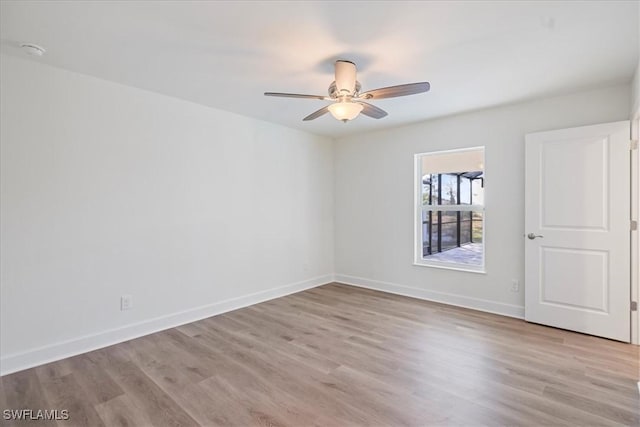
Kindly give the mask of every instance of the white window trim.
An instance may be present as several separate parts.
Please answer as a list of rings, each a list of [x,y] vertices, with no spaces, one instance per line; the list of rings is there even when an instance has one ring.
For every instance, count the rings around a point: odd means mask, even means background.
[[[483,264],[478,266],[431,260],[425,260],[422,255],[422,217],[423,211],[481,211],[483,214],[483,250],[486,251],[486,224],[485,217],[486,191],[484,195],[484,205],[439,205],[435,206],[431,205],[425,208],[422,204],[422,156],[437,153],[418,153],[414,155],[414,260],[413,265],[418,266],[460,271],[473,273],[486,274],[485,266],[486,264],[486,252],[483,255]],[[438,151],[437,154],[450,153],[456,153],[481,149],[485,150],[484,146]],[[484,171],[485,183],[486,181],[486,167]]]
[[[438,212],[439,211],[467,211],[465,212],[474,211],[480,211],[484,212],[484,205],[421,205],[421,210],[426,211]],[[416,200],[417,203],[421,203]],[[419,195],[421,198],[422,194]]]

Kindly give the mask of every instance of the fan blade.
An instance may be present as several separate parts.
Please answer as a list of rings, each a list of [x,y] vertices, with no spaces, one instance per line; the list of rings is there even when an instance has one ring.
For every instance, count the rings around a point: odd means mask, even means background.
[[[325,100],[328,98],[324,96],[315,95],[297,94],[285,93],[265,92],[264,94],[265,96],[284,97],[296,98],[313,99]]]
[[[371,104],[364,102],[360,101],[356,101],[357,103],[362,105],[363,109],[360,113],[375,119],[380,119],[388,115],[387,112]]]
[[[328,107],[329,106],[326,106],[314,112],[303,119],[303,121],[308,121],[313,120],[329,112]]]
[[[396,97],[404,96],[426,92],[430,90],[430,84],[427,82],[421,82],[417,83],[413,83],[371,90],[360,94],[359,98],[364,99],[378,99]]]

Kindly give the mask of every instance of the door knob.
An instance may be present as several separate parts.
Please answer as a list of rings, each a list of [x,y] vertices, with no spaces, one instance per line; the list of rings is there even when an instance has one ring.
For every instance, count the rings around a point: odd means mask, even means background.
[[[539,235],[537,235],[533,233],[530,233],[526,236],[531,240],[533,240],[538,237],[542,238],[545,236]]]

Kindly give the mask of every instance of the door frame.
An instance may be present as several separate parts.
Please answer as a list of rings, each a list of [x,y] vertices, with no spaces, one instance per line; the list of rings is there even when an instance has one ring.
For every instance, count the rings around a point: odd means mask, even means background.
[[[640,149],[631,150],[630,160],[631,174],[631,187],[630,202],[631,210],[630,215],[632,220],[639,221],[640,201]],[[638,235],[639,230],[631,231],[630,241],[631,265],[631,300],[640,303],[640,244]],[[631,344],[640,345],[640,312],[636,310],[631,312]],[[640,105],[632,115],[630,122],[630,139],[638,141],[640,138]]]

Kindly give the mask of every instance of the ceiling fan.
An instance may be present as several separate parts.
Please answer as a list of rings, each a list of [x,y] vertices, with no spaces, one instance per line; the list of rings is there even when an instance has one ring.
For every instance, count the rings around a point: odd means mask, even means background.
[[[430,89],[430,83],[424,82],[412,83],[376,89],[360,93],[361,85],[356,79],[356,66],[352,61],[338,60],[335,64],[335,79],[328,88],[329,96],[296,94],[271,92],[265,92],[264,96],[269,96],[314,99],[333,101],[330,105],[324,107],[305,117],[303,121],[313,120],[329,112],[338,120],[346,122],[355,118],[361,113],[372,118],[379,119],[389,115],[386,111],[364,101],[404,96],[426,92]]]

